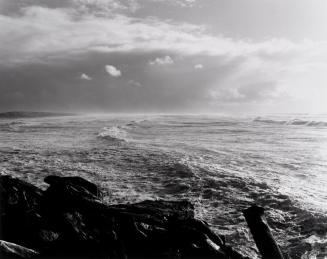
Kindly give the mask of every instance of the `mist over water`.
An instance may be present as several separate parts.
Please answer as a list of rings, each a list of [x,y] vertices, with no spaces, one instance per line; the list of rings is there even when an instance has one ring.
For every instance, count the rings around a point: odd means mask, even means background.
[[[43,178],[48,174],[64,175],[77,175],[97,183],[106,193],[105,199],[108,203],[131,202],[147,199],[189,199],[196,205],[197,217],[208,221],[217,233],[226,235],[227,242],[232,243],[242,252],[255,257],[256,251],[242,215],[242,210],[254,203],[267,207],[268,220],[278,241],[286,251],[298,258],[310,249],[310,243],[326,243],[327,223],[326,187],[327,183],[327,115],[315,116],[302,115],[296,116],[252,116],[240,118],[196,115],[192,116],[150,115],[112,115],[92,116],[87,115],[63,117],[15,119],[0,119],[0,171],[10,174],[44,187]]]

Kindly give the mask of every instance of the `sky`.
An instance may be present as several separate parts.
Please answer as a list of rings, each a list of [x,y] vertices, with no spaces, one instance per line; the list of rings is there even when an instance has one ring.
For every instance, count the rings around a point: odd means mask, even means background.
[[[222,114],[245,113],[327,113],[327,10],[327,0],[0,0],[0,111],[16,110],[145,113],[217,113]]]

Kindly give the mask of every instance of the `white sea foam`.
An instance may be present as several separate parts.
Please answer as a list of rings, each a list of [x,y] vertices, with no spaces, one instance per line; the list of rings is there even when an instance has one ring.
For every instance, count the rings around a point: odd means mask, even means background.
[[[19,131],[20,127],[24,124],[20,121],[9,121],[11,122],[0,123],[0,131],[13,131],[11,132]]]
[[[268,124],[285,125],[305,126],[326,127],[327,127],[327,121],[319,121],[313,120],[301,119],[295,118],[287,120],[282,120],[267,118],[260,117],[256,117],[253,121],[253,122],[260,123]]]
[[[111,127],[104,127],[101,132],[98,133],[98,137],[109,140],[116,141],[128,141],[127,136],[128,134],[126,130],[125,130],[120,126],[113,126]]]
[[[71,175],[79,175],[101,186],[107,195],[108,202],[135,202],[144,199],[188,199],[195,204],[197,217],[208,221],[218,233],[226,235],[227,241],[231,242],[250,257],[255,258],[249,245],[249,239],[241,211],[253,203],[268,207],[267,215],[274,229],[280,229],[275,233],[284,250],[289,251],[298,244],[299,237],[304,240],[317,232],[326,234],[327,217],[323,216],[327,213],[325,187],[327,183],[327,146],[326,117],[292,116],[277,116],[258,117],[254,121],[246,119],[193,116],[163,116],[87,117],[79,117],[72,123],[71,118],[53,119],[25,119],[23,125],[2,125],[3,128],[14,127],[19,128],[19,132],[11,130],[0,130],[0,171],[5,171],[42,186],[44,176],[48,174]],[[308,248],[300,244],[301,254]],[[306,231],[300,232],[300,228]]]

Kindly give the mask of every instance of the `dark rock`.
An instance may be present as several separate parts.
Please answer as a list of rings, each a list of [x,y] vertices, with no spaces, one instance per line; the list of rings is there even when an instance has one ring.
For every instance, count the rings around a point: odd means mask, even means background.
[[[45,244],[50,243],[56,241],[59,237],[59,233],[56,232],[52,230],[46,229],[40,229],[39,233],[38,233],[40,238]]]
[[[194,218],[194,206],[188,201],[169,201],[159,200],[155,201],[147,200],[142,202],[133,204],[124,204],[108,206],[108,212],[114,215],[128,215],[137,219],[141,220],[145,222],[159,223],[164,224],[170,219],[179,220],[185,220]]]
[[[0,195],[1,209],[1,213],[5,213],[12,210],[17,210],[26,212],[27,211],[33,210],[39,205],[42,195],[42,191],[38,188],[28,183],[8,175],[2,175],[0,178],[0,189],[1,197]]]
[[[74,187],[75,191],[79,191],[79,195],[83,196],[87,196],[93,195],[94,197],[101,198],[101,192],[98,187],[94,184],[80,177],[63,177],[55,176],[51,175],[53,176],[48,176],[43,180],[47,183],[52,187],[56,187],[61,188],[65,186],[66,187]]]
[[[230,247],[226,246],[222,239],[212,232],[207,223],[194,219],[194,206],[189,201],[145,201],[133,204],[110,205],[104,204],[101,200],[101,193],[97,186],[79,177],[68,177],[48,176],[45,180],[50,186],[44,193],[35,187],[13,178],[1,177],[2,189],[5,195],[1,197],[2,201],[6,206],[1,218],[8,222],[7,230],[14,229],[13,234],[4,236],[11,239],[5,239],[37,250],[41,254],[36,258],[182,258],[244,258]],[[11,220],[6,216],[18,211],[22,212]],[[15,229],[15,222],[19,227]]]
[[[101,192],[96,185],[85,180],[85,179],[78,177],[69,177],[49,176],[45,178],[45,182],[49,184],[49,188],[45,191],[42,204],[45,212],[51,213],[55,212],[56,213],[61,212],[61,210],[70,209],[75,210],[73,209],[93,210],[93,206],[98,207],[101,202],[100,200],[102,195]]]
[[[0,241],[0,257],[3,259],[10,258],[14,259],[15,258],[28,258],[35,257],[39,254],[37,252],[31,249],[12,243],[1,240]]]
[[[243,211],[243,213],[251,232],[255,242],[261,255],[263,259],[285,259],[277,243],[274,239],[264,215],[264,208],[255,205]]]
[[[11,242],[18,243],[25,246],[32,246],[37,236],[37,225],[39,224],[40,216],[38,213],[38,207],[41,202],[42,195],[42,191],[33,185],[7,175],[0,176],[0,206],[1,212],[0,225],[1,229],[0,238]]]

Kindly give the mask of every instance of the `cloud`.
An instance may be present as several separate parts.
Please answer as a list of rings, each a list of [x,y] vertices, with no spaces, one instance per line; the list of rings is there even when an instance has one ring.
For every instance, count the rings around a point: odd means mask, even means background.
[[[153,57],[153,53],[145,53],[134,55],[123,53],[108,55],[90,55],[88,59],[72,60],[63,60],[54,65],[35,64],[10,67],[0,67],[1,82],[0,89],[0,109],[63,109],[88,110],[97,109],[105,111],[134,112],[198,112],[223,111],[248,112],[250,106],[257,108],[252,111],[269,112],[308,112],[309,109],[321,112],[327,111],[325,102],[327,77],[325,72],[327,67],[321,68],[321,64],[310,64],[296,58],[287,58],[287,62],[273,59],[269,60],[263,60],[259,58],[227,60],[215,57],[205,58],[205,68],[194,76],[194,64],[204,61],[204,56],[185,57],[172,67],[168,67],[164,69],[151,69],[146,62]],[[123,68],[128,61],[128,69],[122,71],[124,77],[113,80],[108,79],[108,74],[103,70],[109,60],[115,60],[111,64],[118,68]],[[80,75],[80,71],[84,71],[93,76],[92,87],[80,87],[80,82],[71,75]],[[306,99],[297,103],[298,109],[294,108],[296,99]],[[24,99],[19,99],[15,92],[21,92]],[[136,82],[143,83],[140,88]],[[269,104],[270,108],[263,109]]]
[[[196,0],[151,0],[149,1],[155,2],[159,2],[171,5],[182,7],[190,7],[194,6],[194,5],[196,2]]]
[[[73,58],[92,52],[110,53],[121,52],[129,53],[152,52],[156,51],[174,53],[188,56],[193,55],[224,56],[230,58],[253,55],[283,55],[289,53],[296,53],[322,49],[327,50],[327,43],[318,44],[308,41],[299,42],[295,43],[285,39],[269,39],[259,42],[228,38],[221,35],[215,36],[207,33],[204,27],[185,23],[179,23],[153,18],[135,18],[122,14],[113,14],[109,16],[98,16],[94,13],[88,11],[84,13],[78,9],[68,8],[49,8],[37,6],[31,6],[21,9],[20,15],[8,16],[0,14],[0,64],[9,65],[36,62],[50,62],[59,58]],[[170,63],[171,61],[168,55],[162,62]],[[161,62],[159,57],[157,64]]]
[[[91,79],[93,78],[88,75],[84,73],[82,73],[80,77],[80,79],[85,80],[93,80]]]
[[[282,93],[279,93],[277,88],[279,84],[275,81],[268,82],[260,81],[256,83],[245,84],[241,84],[236,87],[222,87],[218,89],[212,91],[212,90],[208,92],[209,96],[212,101],[223,103],[253,103],[264,102],[268,100],[273,100],[282,97]]]
[[[129,80],[128,83],[128,85],[135,87],[141,87],[144,86],[140,83],[134,80]]]
[[[110,65],[106,65],[105,68],[106,71],[110,76],[115,77],[120,77],[122,75],[121,71],[114,66]]]
[[[79,10],[84,12],[91,13],[89,12],[99,15],[103,15],[105,16],[110,15],[115,12],[134,12],[140,9],[150,3],[157,4],[155,3],[160,3],[172,6],[179,7],[193,7],[197,0],[145,0],[147,1],[141,0],[73,0],[74,3]]]
[[[149,61],[149,64],[152,65],[170,65],[174,63],[174,61],[171,57],[167,55],[168,56],[161,57],[157,57],[156,59]]]
[[[317,103],[312,96],[322,104],[327,81],[325,73],[327,65],[327,41],[300,40],[294,41],[283,38],[267,38],[260,40],[228,37],[222,34],[212,34],[203,26],[146,16],[138,16],[132,13],[140,9],[145,1],[95,0],[72,0],[64,2],[65,6],[57,6],[60,0],[52,2],[44,0],[28,0],[29,3],[46,3],[41,6],[27,5],[15,12],[0,12],[0,68],[13,68],[7,73],[2,73],[1,77],[23,67],[28,69],[34,65],[48,65],[44,68],[54,67],[60,64],[85,64],[74,71],[75,75],[82,71],[87,71],[97,79],[99,95],[93,98],[103,97],[100,86],[109,83],[106,74],[96,69],[90,70],[97,59],[103,58],[101,63],[97,63],[97,67],[104,67],[109,75],[115,77],[123,76],[119,68],[128,63],[130,68],[123,73],[125,78],[137,78],[144,85],[134,93],[135,103],[142,103],[153,101],[152,107],[157,105],[159,100],[176,100],[176,105],[188,101],[193,104],[204,96],[213,104],[240,103],[259,103],[260,101],[275,100],[287,94],[293,98],[310,100],[310,104]],[[166,65],[173,64],[175,55],[181,58],[172,69],[153,69],[150,76],[147,65]],[[26,73],[26,77],[33,81],[33,77],[41,77],[40,82],[33,85],[43,85],[48,79],[41,80],[48,73]],[[110,96],[125,96],[129,93],[121,93],[125,87],[116,87]],[[203,62],[206,68],[196,75],[197,82],[194,77],[185,75],[194,73],[194,69],[202,69],[203,65],[197,62]],[[138,81],[116,80],[116,83],[138,86]],[[132,67],[130,62],[131,57],[140,57],[144,57]],[[144,93],[146,89],[149,98],[138,100]],[[62,75],[67,73],[67,78],[71,78],[72,72],[61,71]],[[116,66],[107,65],[112,56]],[[160,84],[159,88],[154,90],[152,86]],[[177,3],[194,2],[181,0]],[[80,79],[88,80],[86,74]],[[163,0],[148,0],[148,2],[154,2]],[[88,99],[90,95],[88,91],[85,95]],[[170,102],[167,107],[174,106]],[[63,79],[62,84],[67,85]],[[228,66],[228,71],[223,70]],[[107,86],[104,91],[109,91]],[[169,79],[169,85],[165,82]],[[193,87],[190,91],[190,83]]]
[[[91,14],[99,16],[108,16],[112,15],[117,12],[134,12],[141,7],[137,0],[122,0],[124,1],[116,0],[73,0],[73,2],[78,11],[83,13],[86,14]]]
[[[197,64],[193,67],[196,69],[199,69],[200,70],[204,68],[205,67],[201,64]]]

